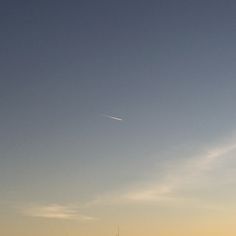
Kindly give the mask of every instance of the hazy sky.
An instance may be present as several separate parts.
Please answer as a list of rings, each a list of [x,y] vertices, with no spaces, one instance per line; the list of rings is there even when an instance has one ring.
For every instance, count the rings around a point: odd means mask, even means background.
[[[200,235],[235,236],[236,192],[236,111],[235,107],[236,95],[236,5],[235,1],[202,0],[108,1],[23,1],[1,1],[0,76],[0,234],[6,236],[77,236],[114,236],[119,223],[122,236],[175,236]]]

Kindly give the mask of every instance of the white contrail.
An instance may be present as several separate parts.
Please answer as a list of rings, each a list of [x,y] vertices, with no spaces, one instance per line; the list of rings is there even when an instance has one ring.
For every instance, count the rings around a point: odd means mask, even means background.
[[[122,118],[109,115],[103,114],[103,116],[111,119],[119,121],[123,121],[123,119]]]

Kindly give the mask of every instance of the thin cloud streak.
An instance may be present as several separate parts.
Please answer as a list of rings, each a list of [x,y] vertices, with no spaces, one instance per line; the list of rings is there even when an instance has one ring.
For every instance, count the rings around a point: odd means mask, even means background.
[[[184,163],[173,173],[169,173],[165,181],[157,186],[155,185],[145,190],[138,190],[127,194],[127,199],[135,201],[145,201],[143,202],[152,201],[156,201],[163,200],[166,196],[168,200],[170,196],[172,196],[178,190],[184,187],[184,185],[189,183],[198,177],[203,175],[203,174],[211,169],[214,162],[222,158],[226,155],[232,151],[236,149],[236,144],[230,144],[232,145],[227,145],[220,148],[213,149],[204,155],[194,159],[188,160]]]
[[[157,183],[149,184],[140,188],[134,188],[130,190],[126,191],[114,192],[110,194],[101,195],[92,201],[84,205],[87,207],[91,207],[100,205],[127,204],[151,203],[177,201],[176,193],[183,188],[188,184],[196,180],[200,177],[206,173],[211,170],[215,162],[223,158],[228,154],[236,149],[236,143],[233,143],[229,145],[223,145],[219,147],[214,148],[208,151],[204,154],[197,157],[188,159],[184,161],[181,165],[175,166],[175,171],[166,171],[163,181]]]
[[[60,205],[56,204],[42,205],[32,205],[21,209],[21,213],[27,216],[49,219],[66,220],[89,221],[97,220],[97,218],[81,214],[80,210],[88,208],[94,208],[102,206],[108,206],[132,204],[161,204],[161,206],[177,206],[181,205],[212,210],[224,210],[224,207],[211,205],[205,205],[198,199],[194,201],[178,194],[179,191],[195,181],[212,169],[218,160],[226,158],[226,155],[236,150],[236,142],[229,145],[224,145],[211,149],[204,154],[196,157],[189,158],[181,163],[178,163],[178,166],[173,164],[175,168],[174,172],[167,169],[164,175],[163,181],[154,182],[145,186],[133,188],[132,186],[128,189],[121,191],[112,192],[98,196],[90,201],[83,203],[85,204],[71,205]]]
[[[143,202],[158,201],[167,200],[171,199],[176,191],[184,187],[184,186],[211,169],[215,161],[220,159],[231,152],[236,149],[236,143],[224,146],[210,150],[206,154],[196,158],[185,161],[176,171],[171,173],[167,173],[166,180],[159,184],[153,185],[147,189],[141,190],[132,191],[126,194],[127,200],[134,201]]]
[[[29,216],[32,217],[46,218],[50,219],[67,220],[73,220],[86,221],[95,220],[95,218],[89,216],[83,215],[81,215],[75,207],[71,207],[62,205],[55,204],[52,204],[48,205],[34,205],[28,206],[23,209],[22,210],[23,215]]]
[[[109,115],[103,114],[104,117],[118,121],[123,121],[123,119],[122,118]]]
[[[163,181],[150,183],[145,186],[133,188],[132,186],[125,190],[121,191],[116,191],[108,193],[105,193],[83,204],[69,206],[53,204],[49,205],[33,205],[26,207],[21,211],[26,216],[56,219],[87,221],[96,220],[96,218],[80,214],[80,210],[88,208],[94,208],[102,206],[122,205],[131,204],[160,204],[163,206],[172,206],[182,204],[186,205],[188,203],[193,207],[197,207],[213,209],[221,209],[220,207],[210,206],[202,204],[201,201],[191,202],[191,199],[186,199],[177,193],[182,189],[197,180],[213,168],[216,161],[226,158],[226,155],[236,150],[236,142],[229,145],[224,145],[211,149],[204,154],[196,157],[189,158],[181,163],[178,163],[178,166],[174,164],[175,170],[169,171],[168,167],[163,177]]]

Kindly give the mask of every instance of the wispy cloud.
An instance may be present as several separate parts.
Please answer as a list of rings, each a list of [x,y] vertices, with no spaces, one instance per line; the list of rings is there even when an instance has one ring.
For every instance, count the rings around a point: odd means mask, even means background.
[[[210,149],[201,155],[189,157],[177,163],[172,163],[172,168],[167,168],[161,180],[153,180],[146,184],[142,184],[142,186],[138,187],[131,186],[124,190],[119,190],[102,194],[83,204],[70,206],[54,204],[46,205],[32,205],[24,208],[22,212],[27,216],[36,217],[58,219],[87,221],[96,220],[96,218],[81,214],[80,210],[88,208],[94,208],[107,205],[144,204],[152,203],[171,206],[185,205],[187,203],[194,208],[199,207],[211,210],[222,210],[221,206],[208,205],[207,203],[202,203],[200,199],[187,199],[180,195],[181,190],[187,187],[191,184],[196,181],[207,173],[213,168],[215,163],[221,159],[227,158],[230,153],[236,150],[236,142],[225,145],[221,145],[215,148]]]
[[[104,117],[118,121],[123,121],[123,119],[119,117],[114,116],[105,114],[103,114]]]
[[[233,143],[219,146],[215,148],[210,149],[201,155],[196,156],[192,157],[186,159],[180,163],[173,163],[174,168],[167,169],[161,181],[152,181],[145,186],[133,188],[132,185],[129,190],[120,191],[109,194],[102,195],[98,197],[92,201],[86,204],[88,206],[112,204],[150,203],[159,202],[174,202],[177,200],[176,193],[193,182],[197,180],[213,168],[214,164],[219,160],[225,158],[228,154],[236,149],[236,142]]]
[[[71,220],[76,220],[85,221],[94,220],[95,218],[89,216],[83,215],[79,213],[77,208],[75,207],[66,206],[62,205],[54,204],[50,204],[52,205],[33,205],[25,207],[22,209],[22,213],[27,216],[33,217],[48,218],[54,219]]]
[[[155,183],[148,187],[143,189],[139,189],[131,191],[125,194],[127,200],[133,201],[144,202],[159,201],[166,200],[170,200],[176,192],[192,181],[197,179],[203,175],[203,174],[212,169],[215,162],[220,159],[225,157],[228,154],[236,149],[236,143],[232,144],[214,148],[208,151],[204,154],[194,158],[190,158],[186,160],[173,171],[169,172],[167,171],[166,175],[163,181],[156,184]]]

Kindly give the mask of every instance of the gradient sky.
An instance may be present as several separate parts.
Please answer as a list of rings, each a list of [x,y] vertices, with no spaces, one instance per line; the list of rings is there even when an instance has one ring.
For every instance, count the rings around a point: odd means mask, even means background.
[[[235,107],[236,95],[236,1],[211,0],[168,0],[142,1],[136,0],[104,1],[23,1],[1,1],[0,80],[0,234],[6,236],[79,236],[106,236],[115,235],[119,223],[121,236],[184,236],[235,235],[236,193],[236,111]]]

